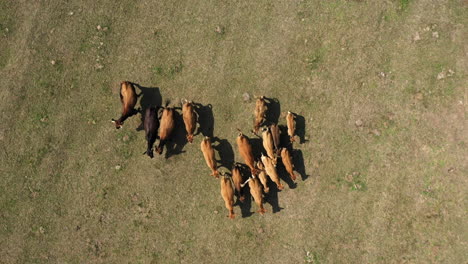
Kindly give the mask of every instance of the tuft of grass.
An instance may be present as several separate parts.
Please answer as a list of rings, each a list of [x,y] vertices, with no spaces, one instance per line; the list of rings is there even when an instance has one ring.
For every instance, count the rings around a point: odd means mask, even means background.
[[[123,145],[133,145],[133,143],[136,139],[137,138],[137,134],[135,131],[131,130],[122,130],[121,128],[117,134],[118,138],[125,144]]]
[[[184,67],[183,63],[179,60],[174,64],[168,67],[158,66],[153,67],[152,70],[155,76],[165,77],[169,79],[174,79],[174,78],[177,74],[181,73]]]
[[[163,68],[159,66],[154,66],[152,70],[155,75],[163,76],[164,74],[164,70]]]
[[[4,68],[7,64],[8,60],[10,57],[11,52],[10,52],[9,48],[0,46],[0,69]],[[0,29],[1,31],[1,27]]]
[[[132,146],[134,145],[134,141],[136,140],[137,136],[137,132],[136,132],[132,130],[122,130],[118,132],[118,137],[120,142],[117,146],[117,153],[118,153],[120,157],[124,158],[125,160],[130,159],[133,157],[134,153]]]
[[[313,252],[307,251],[306,254],[305,258],[304,256],[305,263],[321,264],[319,263],[321,263],[319,255],[317,252]]]
[[[357,172],[352,172],[354,173],[350,173],[346,174],[344,178],[338,178],[336,183],[340,186],[345,186],[351,191],[359,191],[363,192],[368,190],[367,183],[364,176]]]
[[[399,7],[401,11],[405,11],[408,8],[410,0],[399,0],[400,7],[399,5]]]
[[[318,69],[323,59],[323,55],[321,51],[320,50],[315,52],[308,57],[306,61],[307,65],[307,68],[313,71]]]
[[[174,65],[173,65],[169,68],[168,73],[169,77],[173,78],[174,76],[175,75],[181,72],[182,72],[183,66],[182,62],[180,61],[179,61]]]

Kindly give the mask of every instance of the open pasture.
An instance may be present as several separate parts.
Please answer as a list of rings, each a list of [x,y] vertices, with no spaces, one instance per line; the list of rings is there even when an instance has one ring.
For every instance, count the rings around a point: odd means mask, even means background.
[[[468,5],[467,0],[416,0],[172,1],[0,0],[0,7],[0,247],[0,263],[432,263],[465,263],[467,259],[467,134],[466,130]],[[277,99],[274,113],[285,126],[284,113],[291,111],[298,114],[298,140],[294,144],[293,160],[299,160],[297,186],[288,183],[286,173],[281,174],[286,186],[281,192],[272,183],[264,205],[267,213],[260,215],[251,197],[247,194],[244,207],[234,206],[235,219],[229,219],[220,192],[220,182],[211,176],[200,149],[203,132],[217,137],[215,156],[227,166],[233,161],[241,161],[235,142],[238,127],[252,139],[254,95]],[[142,154],[146,149],[144,130],[136,131],[141,123],[140,114],[129,118],[122,129],[116,130],[110,120],[120,116],[119,87],[124,79],[138,84],[137,91],[143,93],[136,105],[142,108],[162,104],[168,99],[175,104],[186,98],[200,104],[200,122],[213,125],[195,137],[193,143],[172,144],[170,152],[150,158]],[[180,126],[175,136],[183,139],[185,131]]]

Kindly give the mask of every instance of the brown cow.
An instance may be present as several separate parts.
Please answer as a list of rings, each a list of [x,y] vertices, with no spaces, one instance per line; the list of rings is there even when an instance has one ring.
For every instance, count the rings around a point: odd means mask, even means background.
[[[235,216],[233,209],[234,199],[234,189],[233,189],[231,181],[228,176],[223,175],[223,176],[220,181],[221,189],[221,194],[225,203],[225,207],[228,209],[229,213],[228,217],[234,220]]]
[[[129,117],[137,113],[139,111],[134,108],[136,104],[137,100],[137,95],[134,87],[132,83],[127,81],[122,81],[121,84],[120,93],[120,97],[123,108],[121,116],[118,120],[112,119],[112,122],[115,123],[116,128],[118,129],[122,127],[125,120]]]
[[[234,185],[239,197],[239,199],[242,203],[245,199],[245,197],[241,186],[243,182],[242,176],[240,170],[237,163],[236,163],[232,169],[232,177]]]
[[[263,146],[267,153],[268,157],[270,157],[276,166],[277,158],[274,151],[274,144],[271,132],[269,130],[267,126],[262,132],[262,140]]]
[[[146,109],[144,123],[144,128],[146,136],[147,144],[147,151],[144,153],[146,154],[151,158],[153,158],[153,145],[156,140],[159,126],[159,122],[157,110],[155,107],[151,107]]]
[[[265,167],[266,174],[268,175],[273,182],[275,182],[279,190],[282,190],[284,187],[281,183],[280,179],[277,172],[272,160],[269,157],[265,156],[262,154],[261,158],[262,162]]]
[[[257,168],[262,171],[258,174],[258,179],[259,177],[261,184],[262,182],[264,192],[267,193],[269,192],[269,188],[267,183],[268,181],[266,173],[264,169],[264,167],[261,161],[258,161],[257,164]]]
[[[258,171],[255,167],[254,162],[254,158],[251,145],[250,145],[248,137],[246,136],[238,129],[239,130],[239,134],[237,138],[236,137],[236,141],[238,148],[238,150],[240,154],[244,160],[247,166],[250,168],[253,175],[257,175]]]
[[[295,122],[295,118],[294,114],[288,111],[287,115],[286,116],[287,125],[288,129],[288,134],[290,138],[290,141],[293,142],[296,140],[294,139],[296,127]]]
[[[193,105],[191,101],[185,101],[185,102],[182,107],[182,111],[183,117],[184,122],[187,133],[187,139],[189,143],[193,142],[194,133],[196,126],[196,116],[195,114]]]
[[[264,96],[260,96],[258,99],[257,97],[256,104],[254,113],[255,117],[254,124],[254,128],[253,130],[255,134],[259,132],[258,131],[263,122],[266,120],[266,115],[267,107],[266,103],[265,98]]]
[[[254,199],[255,202],[259,208],[259,211],[257,211],[261,214],[264,214],[266,211],[263,206],[263,201],[262,186],[258,178],[254,176],[253,176],[249,182],[250,193]]]
[[[280,140],[280,132],[279,128],[277,124],[274,124],[270,126],[270,129],[274,145],[276,152],[279,152]]]
[[[206,163],[208,166],[212,171],[211,177],[212,176],[219,178],[219,173],[217,169],[217,163],[216,163],[214,150],[211,144],[211,141],[209,137],[206,137],[202,140],[201,145],[201,150],[205,159]]]
[[[158,154],[162,154],[163,149],[164,145],[170,137],[174,129],[175,125],[174,115],[175,115],[174,111],[176,111],[172,108],[166,106],[163,110],[160,122],[159,136],[160,140],[158,147],[157,146],[156,151]]]
[[[281,151],[281,156],[282,162],[284,165],[292,180],[294,181],[296,180],[296,176],[294,173],[294,166],[292,160],[292,158],[290,152],[287,148],[283,148]]]

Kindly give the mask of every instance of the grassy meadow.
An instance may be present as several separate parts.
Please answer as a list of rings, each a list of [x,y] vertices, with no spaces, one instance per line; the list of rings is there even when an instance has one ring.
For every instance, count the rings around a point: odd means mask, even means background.
[[[0,263],[431,263],[466,263],[468,236],[467,214],[468,136],[466,128],[468,69],[468,0],[400,0],[178,1],[0,0],[0,158]],[[205,106],[201,118],[212,125],[210,133],[219,139],[216,155],[225,162],[241,161],[235,142],[238,127],[251,137],[255,95],[278,99],[276,106],[280,124],[285,125],[284,112],[291,111],[299,115],[298,141],[294,145],[293,158],[298,165],[298,181],[295,187],[282,172],[286,187],[279,193],[273,183],[265,199],[266,214],[262,216],[250,197],[242,207],[236,204],[234,220],[229,219],[221,197],[219,181],[211,177],[200,150],[201,135],[196,136],[192,145],[178,140],[170,152],[151,159],[141,154],[146,150],[145,132],[136,130],[141,121],[139,115],[129,118],[122,129],[116,130],[110,119],[120,117],[119,83],[125,79],[138,84],[142,93],[137,106],[143,108],[169,100],[176,105],[185,98]],[[179,126],[175,138],[183,138],[183,127]]]

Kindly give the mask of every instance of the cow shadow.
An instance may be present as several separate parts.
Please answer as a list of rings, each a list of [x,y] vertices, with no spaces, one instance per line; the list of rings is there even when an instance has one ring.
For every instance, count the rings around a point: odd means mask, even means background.
[[[253,199],[250,194],[250,189],[248,184],[246,184],[242,189],[242,191],[241,191],[245,198],[243,202],[240,202],[239,199],[238,199],[236,204],[240,206],[242,218],[245,218],[250,216],[254,214],[255,213],[251,211]],[[236,163],[239,165],[239,169],[242,177],[242,181],[244,182],[249,178],[250,174],[250,170],[246,165],[241,163]]]
[[[276,124],[278,123],[281,112],[281,108],[279,100],[276,98],[269,98],[265,97],[267,103],[267,107],[268,109],[266,115],[267,124]]]
[[[269,188],[269,192],[264,194],[264,203],[267,203],[271,205],[272,207],[272,213],[276,213],[280,211],[285,208],[280,207],[279,204],[278,193],[279,191],[275,183],[270,180],[267,183],[267,184]]]
[[[186,137],[187,135],[185,128],[185,124],[184,124],[182,115],[177,111],[174,110],[174,119],[175,123],[174,130],[171,135],[170,139],[165,143],[166,147],[165,159],[166,158],[167,159],[174,155],[177,155],[185,152],[183,149],[184,147],[188,142]]]
[[[290,148],[291,144],[290,138],[287,131],[287,127],[284,125],[278,125],[278,127],[280,131],[280,137],[279,148],[286,147]]]
[[[310,176],[308,175],[307,175],[305,167],[303,155],[301,150],[297,149],[292,151],[292,157],[295,171],[297,171],[300,175],[303,181],[304,181]]]
[[[256,160],[260,159],[262,153],[266,155],[266,152],[263,147],[262,140],[262,139],[257,136],[249,138],[249,142],[251,145],[252,149],[252,153],[254,157],[255,161]]]
[[[213,145],[213,147],[219,154],[220,161],[216,161],[221,165],[219,166],[226,168],[227,170],[231,170],[234,163],[234,152],[232,146],[227,139],[221,139],[217,137],[214,137],[212,142],[215,143],[215,142],[219,144]]]
[[[138,131],[143,130],[144,118],[146,110],[147,109],[153,106],[157,107],[161,106],[162,102],[162,98],[159,87],[146,87],[136,83],[131,83],[140,90],[139,98],[141,95],[140,103],[141,111],[140,109],[141,119],[141,123],[137,129],[136,130]]]
[[[211,104],[203,105],[198,103],[194,103],[195,108],[194,108],[198,116],[198,120],[199,126],[197,131],[195,135],[197,135],[201,133],[203,136],[207,136],[211,138],[213,137],[214,129],[214,118]]]
[[[240,202],[238,199],[237,202],[237,206],[238,204],[241,210],[241,217],[244,218],[249,217],[255,213],[251,211],[252,207],[252,202],[254,202],[253,199],[250,194],[250,190],[248,185],[245,185],[243,189],[244,196],[245,198],[243,202]]]
[[[299,138],[300,142],[298,143],[302,144],[306,142],[305,137],[306,130],[305,123],[305,119],[303,116],[296,114],[295,113],[296,129],[296,134]]]

